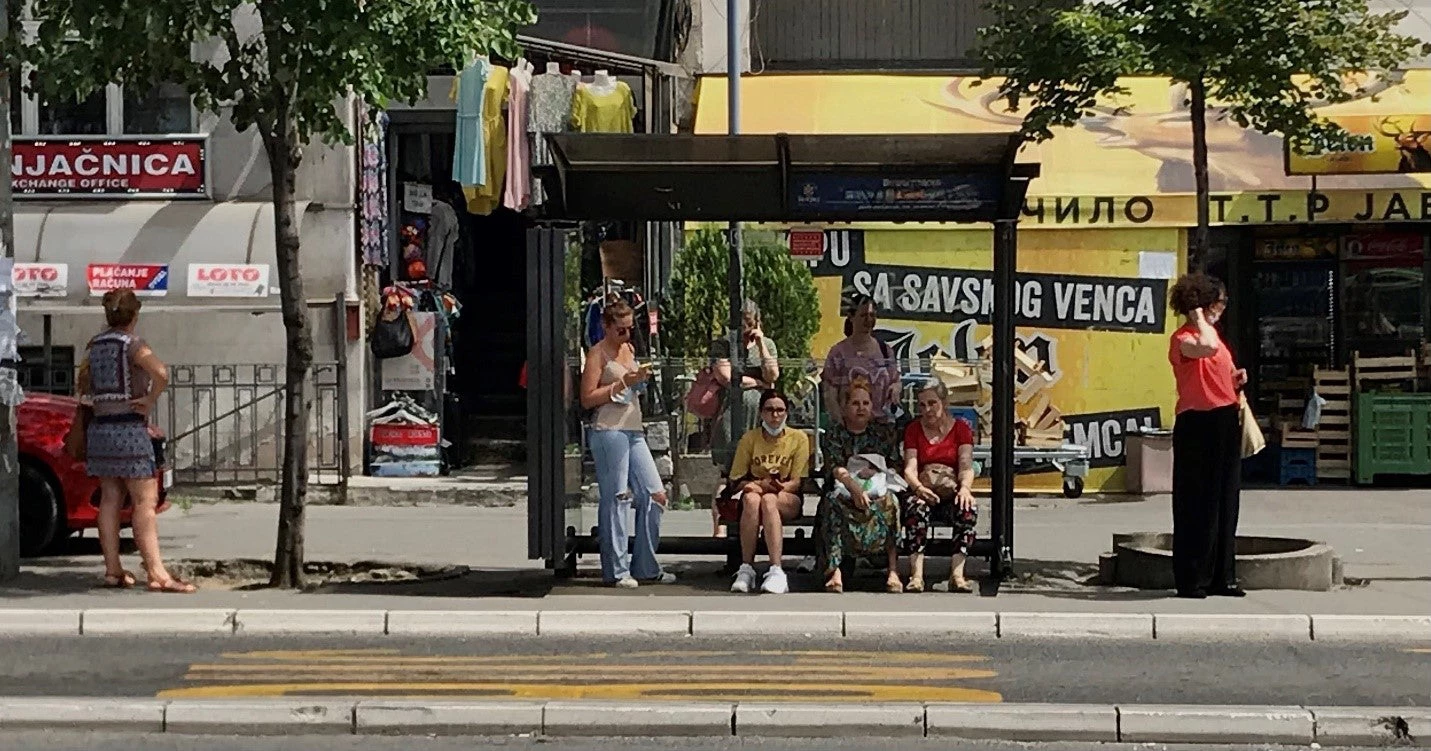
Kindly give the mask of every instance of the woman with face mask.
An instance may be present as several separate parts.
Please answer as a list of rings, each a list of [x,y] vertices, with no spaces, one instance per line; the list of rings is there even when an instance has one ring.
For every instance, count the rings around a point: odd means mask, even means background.
[[[1168,357],[1175,377],[1177,397],[1173,452],[1173,558],[1175,586],[1179,597],[1200,599],[1209,595],[1239,597],[1246,594],[1238,587],[1235,570],[1235,539],[1239,513],[1241,460],[1240,391],[1247,382],[1247,372],[1237,367],[1226,344],[1215,327],[1225,311],[1227,300],[1224,283],[1210,276],[1196,272],[1178,279],[1169,296],[1173,311],[1185,317],[1185,324],[1171,335]]]
[[[732,592],[747,593],[754,589],[756,574],[754,566],[758,542],[763,532],[769,556],[770,567],[762,580],[761,591],[772,594],[788,593],[788,581],[782,565],[783,525],[799,518],[803,512],[800,488],[809,468],[811,449],[808,437],[803,431],[787,428],[789,402],[784,395],[772,388],[762,393],[759,405],[759,427],[748,431],[739,441],[730,472],[731,479],[720,503],[733,507],[722,510],[723,516],[739,518],[742,562],[732,586]]]
[[[606,336],[588,351],[581,377],[581,406],[594,411],[589,438],[599,488],[598,529],[602,578],[605,584],[621,588],[637,588],[640,582],[668,585],[677,579],[663,570],[654,557],[660,534],[660,522],[668,497],[646,440],[637,391],[650,377],[649,369],[637,363],[631,340],[634,326],[634,310],[623,301],[609,303],[602,312]],[[628,553],[627,517],[634,507],[635,547]]]
[[[721,496],[723,486],[728,483],[729,471],[734,455],[738,438],[758,425],[760,395],[767,389],[774,388],[780,376],[776,343],[763,332],[760,309],[754,301],[747,299],[743,305],[741,338],[742,358],[740,371],[733,370],[729,339],[723,337],[711,342],[712,374],[716,383],[722,387],[720,411],[712,427],[711,458],[722,478],[715,497]],[[733,424],[727,389],[733,379],[738,377],[743,411],[741,425]],[[724,521],[734,521],[734,517],[722,518],[717,504],[713,504],[713,536],[724,537]]]

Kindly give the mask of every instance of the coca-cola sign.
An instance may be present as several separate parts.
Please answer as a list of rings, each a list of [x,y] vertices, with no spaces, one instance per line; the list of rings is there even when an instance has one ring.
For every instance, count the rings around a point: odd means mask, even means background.
[[[162,198],[207,197],[206,139],[202,137],[184,137],[159,139],[112,137],[89,139],[59,137],[14,140],[11,170],[14,192],[17,197],[77,197],[101,195]]]

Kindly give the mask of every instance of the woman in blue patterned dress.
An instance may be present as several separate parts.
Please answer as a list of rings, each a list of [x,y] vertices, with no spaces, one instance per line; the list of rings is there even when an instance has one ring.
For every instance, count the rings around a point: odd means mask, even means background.
[[[168,381],[167,369],[150,347],[134,334],[141,303],[132,290],[110,290],[102,299],[107,328],[89,342],[78,380],[81,397],[92,406],[93,416],[86,434],[85,455],[87,474],[100,479],[101,491],[98,526],[105,566],[104,585],[121,589],[135,584],[135,577],[124,569],[120,556],[120,512],[126,498],[133,504],[132,524],[135,541],[142,557],[150,591],[192,593],[196,587],[169,574],[160,554],[157,530],[157,507],[159,496],[155,451],[148,429],[148,419]]]

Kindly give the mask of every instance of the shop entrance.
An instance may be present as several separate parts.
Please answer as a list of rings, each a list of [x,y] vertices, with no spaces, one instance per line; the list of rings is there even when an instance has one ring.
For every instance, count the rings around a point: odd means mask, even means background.
[[[568,485],[582,454],[570,451],[576,386],[568,353],[570,315],[564,310],[565,262],[570,230],[560,223],[596,217],[619,221],[671,222],[696,221],[799,222],[881,221],[993,223],[993,423],[991,535],[975,545],[974,554],[987,556],[996,579],[1006,573],[1013,556],[1015,232],[1029,181],[1038,175],[1039,165],[1014,162],[1021,141],[1016,133],[925,136],[733,136],[565,134],[547,136],[556,162],[542,177],[556,187],[543,224],[527,233],[527,276],[529,384],[527,432],[530,448],[528,494],[529,557],[544,559],[549,567],[571,571],[577,552],[591,552],[595,541],[585,534],[579,490]],[[662,537],[661,553],[713,553],[711,537]]]
[[[390,113],[389,150],[394,231],[390,275],[400,282],[414,277],[404,253],[405,232],[416,232],[430,221],[431,212],[415,202],[443,201],[453,208],[460,228],[450,253],[422,268],[423,277],[450,280],[444,286],[463,308],[447,332],[452,356],[441,397],[443,435],[452,444],[446,457],[452,470],[475,464],[519,462],[523,460],[525,400],[518,380],[525,354],[524,233],[531,222],[521,214],[500,205],[487,214],[470,212],[451,176],[455,138],[455,111],[397,111]]]

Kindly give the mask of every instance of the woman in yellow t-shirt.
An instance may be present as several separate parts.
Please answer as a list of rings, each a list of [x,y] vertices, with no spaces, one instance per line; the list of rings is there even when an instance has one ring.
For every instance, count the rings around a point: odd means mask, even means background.
[[[755,580],[754,562],[762,527],[769,555],[770,568],[762,580],[761,591],[773,594],[788,593],[788,582],[782,566],[783,525],[801,517],[803,504],[799,489],[809,470],[810,452],[809,439],[803,431],[792,429],[786,425],[789,409],[788,399],[776,389],[763,391],[760,400],[759,425],[744,434],[738,444],[730,472],[730,494],[724,502],[738,505],[742,562],[731,591],[743,593],[752,591]]]

